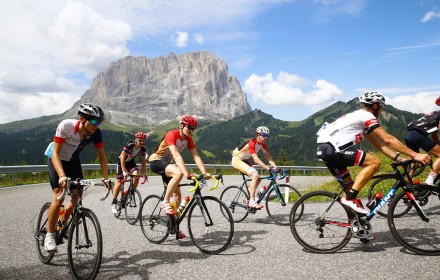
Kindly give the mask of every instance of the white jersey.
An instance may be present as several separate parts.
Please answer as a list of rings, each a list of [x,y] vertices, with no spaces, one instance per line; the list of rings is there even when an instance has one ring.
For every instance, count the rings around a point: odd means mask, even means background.
[[[375,129],[380,126],[378,119],[371,113],[365,110],[361,109],[342,116],[332,123],[325,123],[317,133],[318,136],[317,143],[331,143],[337,151],[342,151],[350,147],[359,143],[364,137]]]

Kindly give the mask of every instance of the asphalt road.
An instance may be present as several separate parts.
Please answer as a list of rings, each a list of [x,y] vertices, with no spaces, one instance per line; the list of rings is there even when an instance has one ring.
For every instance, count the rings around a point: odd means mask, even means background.
[[[189,238],[179,241],[170,238],[162,244],[152,244],[144,237],[138,224],[131,226],[123,219],[114,219],[110,209],[110,198],[103,202],[98,199],[105,193],[103,187],[94,187],[84,200],[84,206],[90,208],[98,215],[103,235],[103,258],[98,279],[275,279],[438,279],[440,257],[418,256],[405,250],[393,240],[387,227],[386,220],[380,217],[373,218],[372,223],[376,240],[366,245],[353,238],[343,250],[334,254],[320,255],[307,252],[295,242],[289,227],[276,226],[267,215],[265,209],[249,216],[244,222],[235,224],[235,232],[231,246],[219,255],[209,255],[202,253],[194,246]],[[42,205],[51,198],[51,190],[47,183],[4,189],[0,189],[0,279],[70,279],[67,261],[66,247],[61,245],[57,254],[49,265],[42,264],[38,258],[33,233],[37,216]],[[162,186],[158,177],[151,177],[148,183],[139,187],[143,197],[150,193],[161,194]],[[332,178],[300,177],[291,177],[291,184],[300,188],[319,181]],[[225,176],[225,184],[209,195],[218,196],[225,186],[239,184],[239,176]],[[203,193],[208,195],[209,191],[204,188]],[[185,223],[182,231],[187,232]]]

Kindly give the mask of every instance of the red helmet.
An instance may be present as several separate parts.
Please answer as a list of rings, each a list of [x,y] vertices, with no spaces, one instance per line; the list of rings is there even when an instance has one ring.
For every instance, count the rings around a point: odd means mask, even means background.
[[[440,106],[440,97],[438,97],[435,102],[436,105],[439,106]]]
[[[139,131],[135,133],[135,138],[142,139],[147,139],[148,137],[148,135],[146,133]]]
[[[184,115],[181,117],[180,124],[184,124],[194,129],[197,128],[197,122],[196,120],[193,116],[189,115]]]

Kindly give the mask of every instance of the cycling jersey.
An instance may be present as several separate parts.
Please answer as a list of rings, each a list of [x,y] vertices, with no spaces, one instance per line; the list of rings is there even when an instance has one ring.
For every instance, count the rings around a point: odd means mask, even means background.
[[[262,149],[264,149],[268,153],[268,149],[266,143],[259,143],[257,139],[258,138],[254,138],[249,140],[239,147],[236,148],[233,152],[233,156],[236,156],[242,159],[242,160],[246,160],[250,158],[252,154],[256,154],[257,153]]]
[[[135,141],[129,141],[123,148],[123,152],[127,153],[126,154],[125,162],[128,162],[134,160],[137,156],[141,155],[142,157],[146,157],[147,155],[147,151],[145,146],[143,145],[141,145],[138,149],[136,146],[134,142]],[[120,160],[121,156],[121,154],[119,157]]]
[[[63,144],[60,154],[61,160],[65,161],[69,161],[75,159],[79,159],[80,152],[88,145],[93,142],[96,148],[100,148],[104,146],[101,132],[99,128],[91,135],[85,135],[82,141],[81,141],[79,132],[80,120],[68,119],[62,121],[58,126],[54,138],[54,142],[50,143],[45,153],[50,159],[52,154],[48,151],[51,151],[54,143],[59,143]]]
[[[168,131],[160,143],[157,151],[150,156],[149,161],[159,160],[166,161],[171,163],[174,162],[173,157],[169,149],[169,145],[175,145],[179,153],[186,148],[190,150],[196,148],[195,144],[192,137],[188,135],[188,136],[180,136],[180,130],[172,130]]]
[[[380,126],[378,119],[371,113],[365,110],[361,109],[342,116],[332,123],[325,123],[317,133],[318,136],[317,143],[328,143],[332,144],[337,152],[345,150],[359,143],[364,137],[366,135],[370,133]]]
[[[417,130],[421,132],[426,135],[427,135],[438,130],[438,127],[440,119],[440,111],[435,111],[427,114],[421,118],[408,124],[407,129],[410,130]]]

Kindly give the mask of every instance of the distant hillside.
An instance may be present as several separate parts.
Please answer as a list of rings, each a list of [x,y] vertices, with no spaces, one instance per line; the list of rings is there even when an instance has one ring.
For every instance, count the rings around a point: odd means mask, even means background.
[[[255,136],[255,128],[261,125],[269,126],[271,132],[268,142],[270,152],[279,164],[310,165],[317,165],[316,155],[316,132],[324,121],[330,122],[342,115],[360,108],[356,98],[346,103],[338,102],[312,115],[303,121],[291,122],[279,120],[259,110],[255,110],[245,115],[224,122],[200,121],[199,127],[194,134],[197,146],[204,159],[205,163],[215,163],[230,164],[232,150],[247,140]],[[0,125],[0,165],[45,164],[46,160],[43,153],[48,143],[52,140],[58,122],[59,114],[51,117],[45,117]],[[131,139],[134,131],[146,129],[132,126],[123,128],[105,122],[102,126],[106,152],[111,163],[115,162],[124,143]],[[386,105],[380,119],[382,124],[388,132],[403,140],[405,133],[406,124],[422,115],[399,110],[391,106]],[[146,144],[149,153],[155,150],[166,131],[178,127],[177,120],[153,128]],[[94,148],[90,147],[84,151],[82,157],[83,163],[92,163],[97,162],[97,156]],[[183,156],[191,162],[189,158],[189,153],[185,152]],[[365,149],[372,149],[364,140]]]

